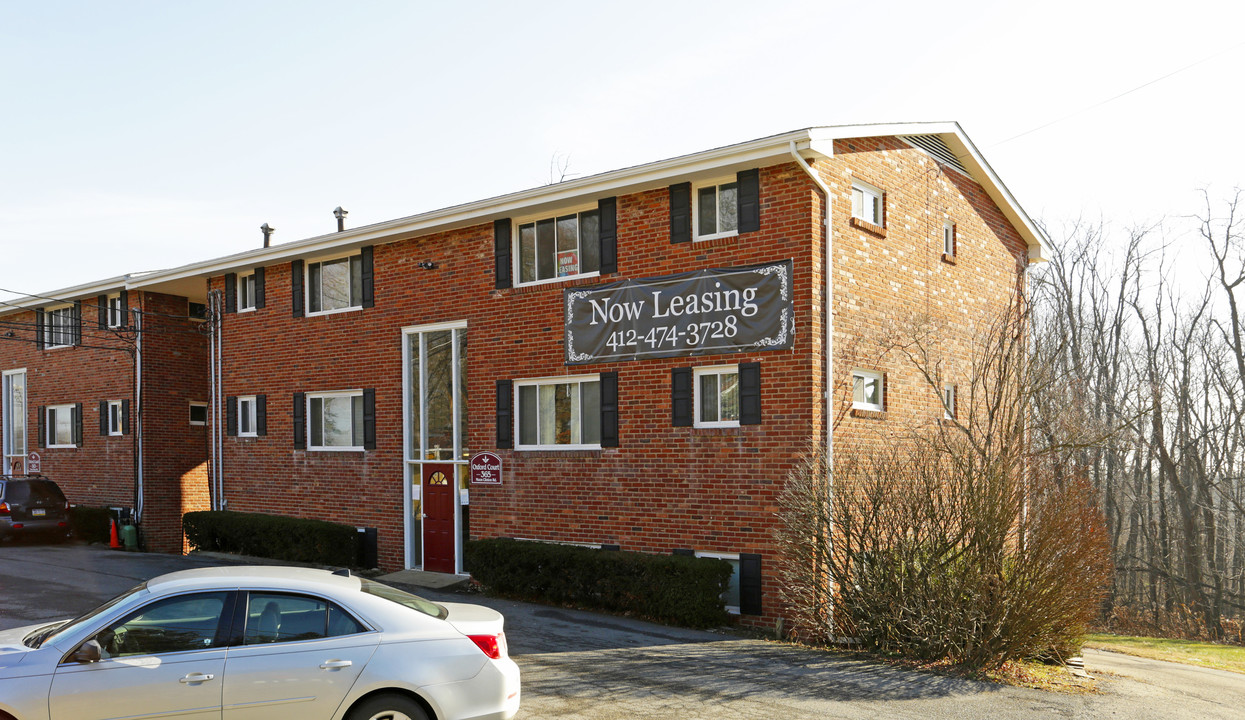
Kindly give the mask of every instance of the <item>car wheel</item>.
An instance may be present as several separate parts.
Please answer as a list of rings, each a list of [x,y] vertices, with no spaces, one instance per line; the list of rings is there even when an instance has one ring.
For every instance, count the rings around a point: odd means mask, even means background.
[[[428,720],[428,716],[422,707],[415,701],[405,696],[394,694],[386,694],[373,697],[355,707],[348,716],[348,720]]]

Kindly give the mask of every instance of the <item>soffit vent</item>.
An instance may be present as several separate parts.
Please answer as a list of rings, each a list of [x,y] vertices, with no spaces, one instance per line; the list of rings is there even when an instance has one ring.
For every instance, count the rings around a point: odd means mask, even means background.
[[[938,135],[910,135],[901,137],[903,140],[926,151],[940,163],[951,167],[965,174],[971,176],[969,172],[961,163],[955,154]]]

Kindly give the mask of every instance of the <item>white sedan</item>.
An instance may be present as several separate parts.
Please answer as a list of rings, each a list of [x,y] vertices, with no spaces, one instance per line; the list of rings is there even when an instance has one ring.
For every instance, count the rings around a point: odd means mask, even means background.
[[[220,567],[175,572],[148,581],[74,620],[0,631],[0,720],[104,720],[150,718],[194,718],[198,720],[425,720],[510,719],[517,713],[520,699],[519,669],[508,656],[501,615],[494,610],[470,604],[436,603],[345,572],[279,567]]]

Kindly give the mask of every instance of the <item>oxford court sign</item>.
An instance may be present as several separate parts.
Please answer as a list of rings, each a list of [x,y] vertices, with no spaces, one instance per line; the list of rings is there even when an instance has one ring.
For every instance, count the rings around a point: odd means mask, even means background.
[[[792,292],[792,260],[736,268],[712,269],[646,279],[624,281],[593,287],[568,288],[564,292],[565,322],[565,360],[567,365],[638,359],[784,349],[792,348],[794,333],[794,312]]]

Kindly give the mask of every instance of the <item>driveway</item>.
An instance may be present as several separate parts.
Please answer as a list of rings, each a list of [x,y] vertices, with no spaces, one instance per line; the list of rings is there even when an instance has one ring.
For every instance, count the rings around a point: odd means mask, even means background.
[[[516,602],[414,589],[433,600],[478,602],[504,612],[511,652],[523,672],[523,703],[518,718],[610,719],[615,718],[924,718],[954,720],[1029,718],[1240,718],[1245,702],[1245,676],[1087,650],[1087,670],[1099,677],[1098,694],[1064,695],[910,672],[771,642],[709,632],[689,631],[624,618]],[[226,564],[218,559],[122,553],[88,546],[6,546],[0,550],[0,628],[77,614],[146,578],[178,568]]]

